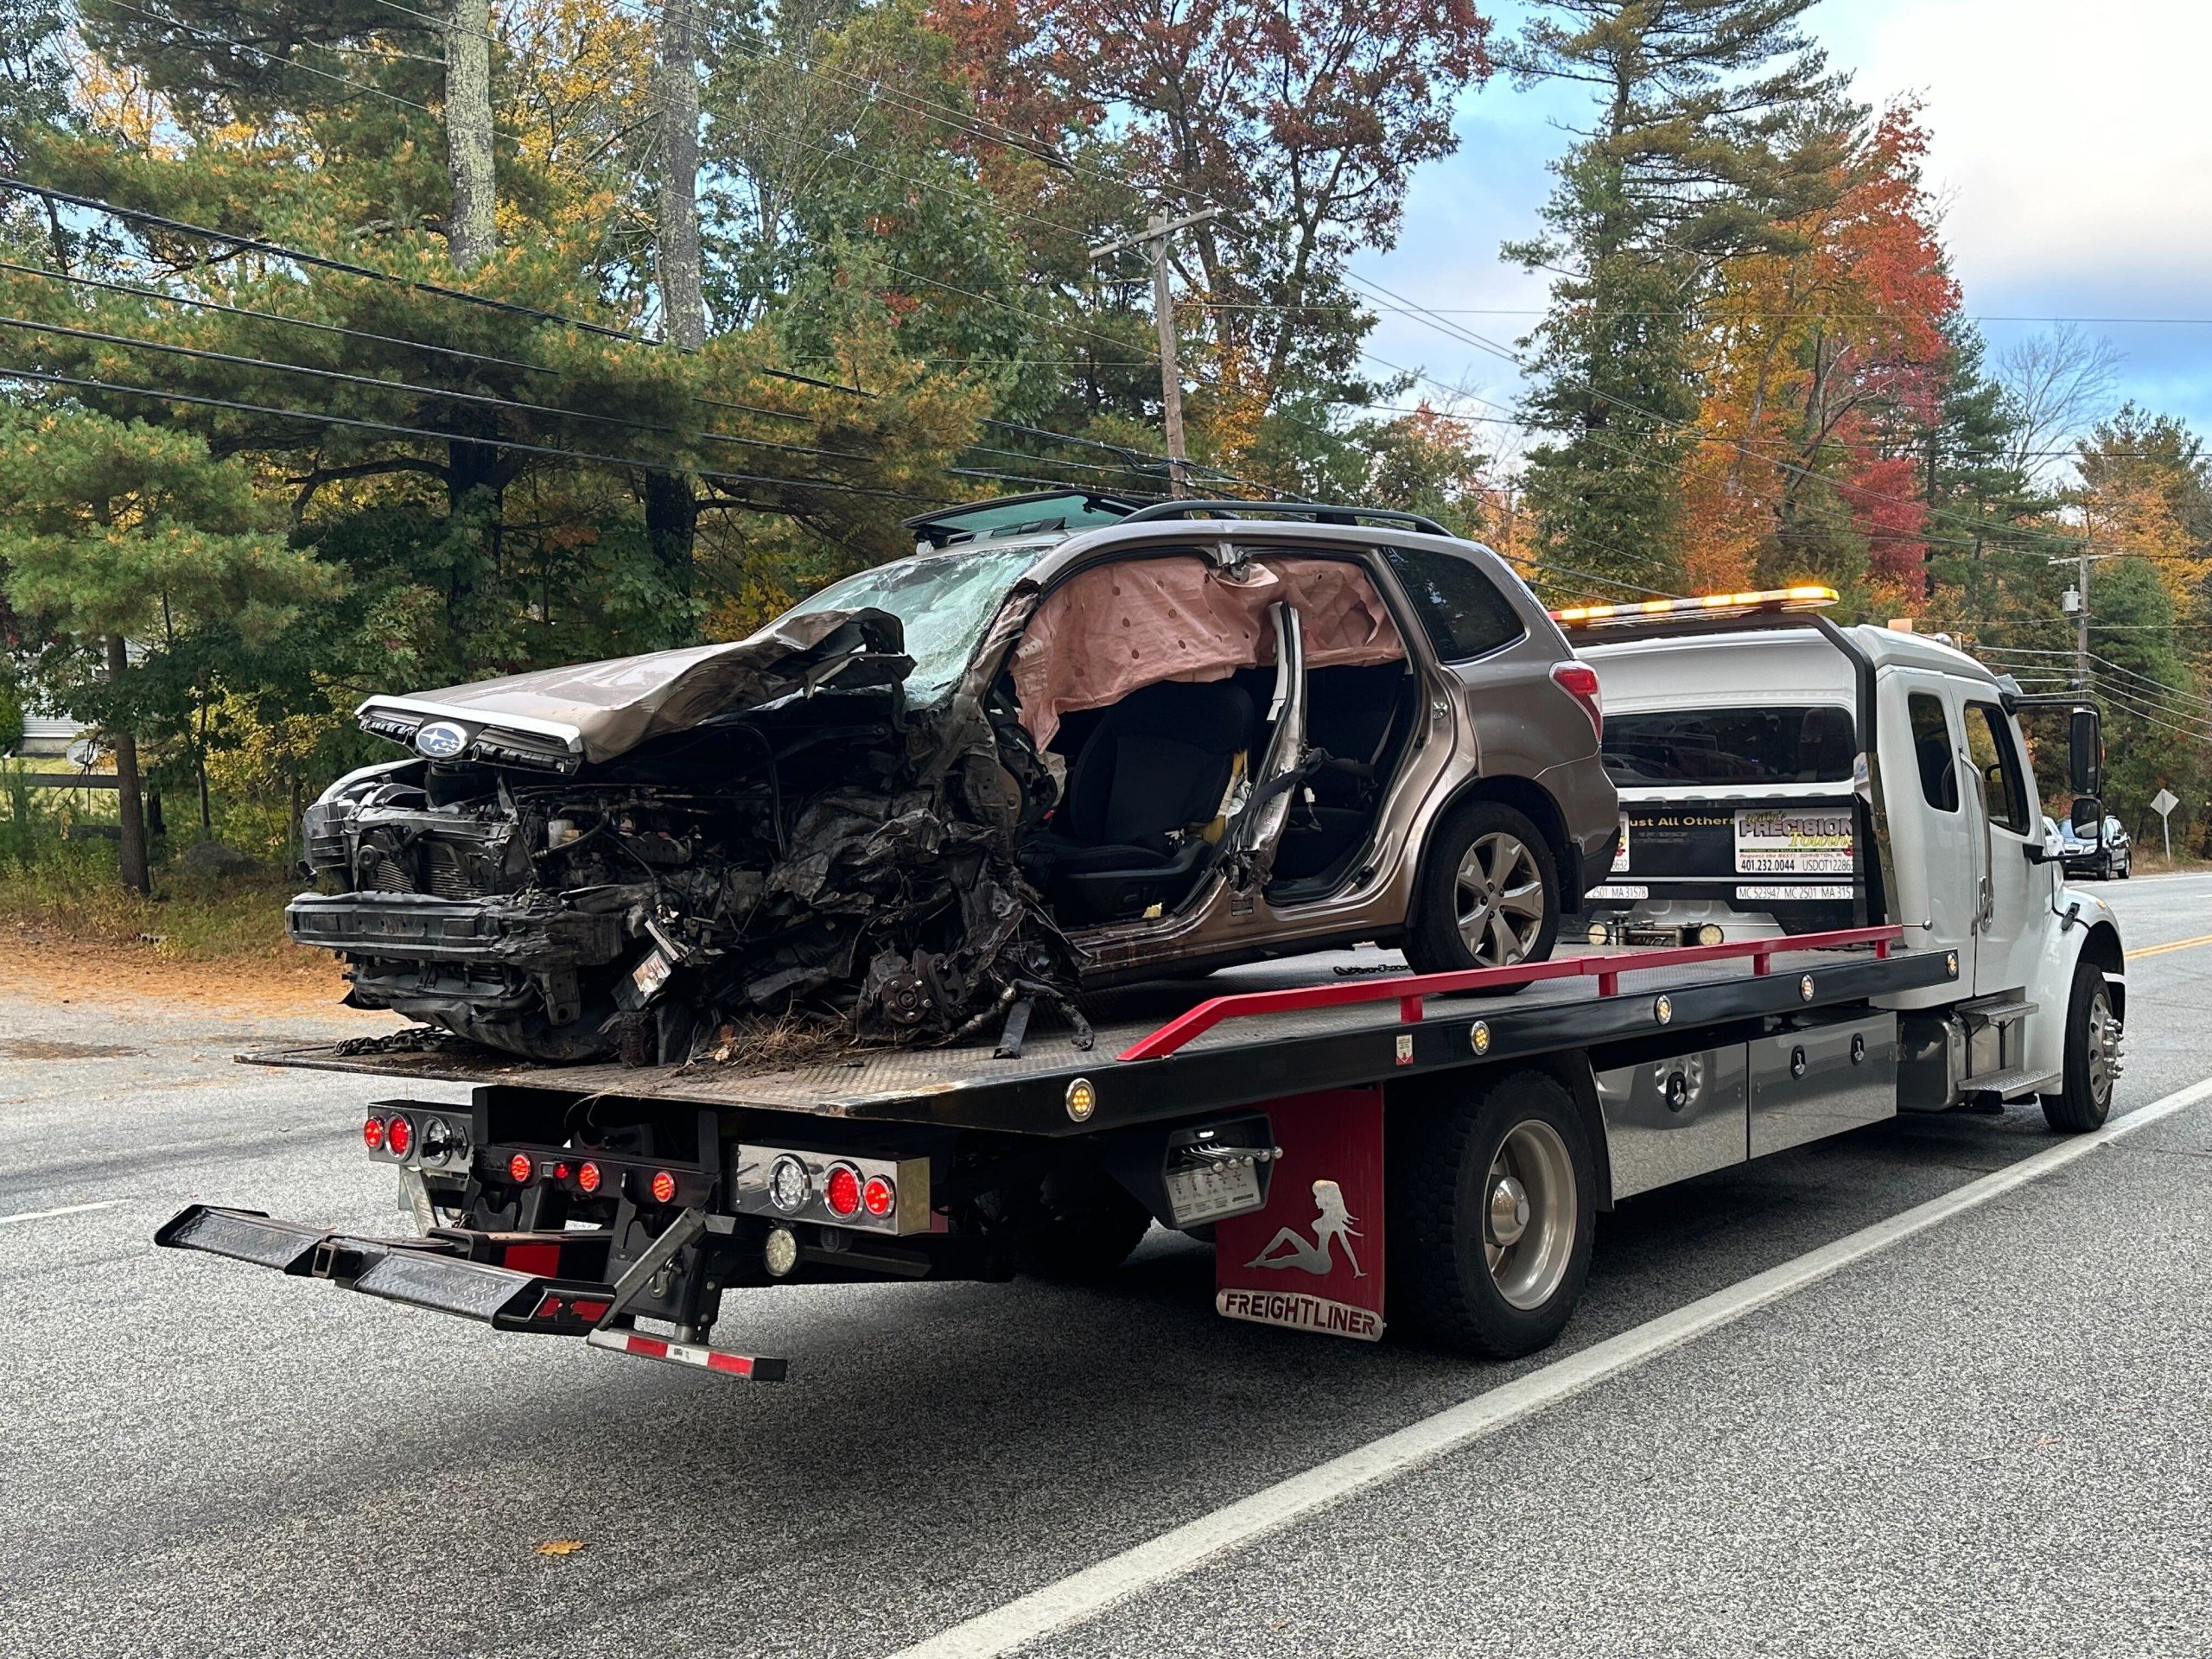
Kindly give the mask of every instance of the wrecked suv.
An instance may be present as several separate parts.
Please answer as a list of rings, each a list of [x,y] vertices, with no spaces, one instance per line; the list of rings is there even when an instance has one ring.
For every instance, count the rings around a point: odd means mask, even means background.
[[[1618,813],[1599,759],[1598,685],[1534,597],[1497,556],[1411,515],[1287,504],[1128,502],[1058,494],[1002,499],[915,521],[916,554],[836,582],[750,638],[363,702],[359,723],[413,753],[340,779],[306,814],[305,856],[327,888],[290,903],[290,936],[347,957],[353,1005],[383,1008],[541,1061],[676,1062],[729,1050],[732,1033],[791,1016],[834,1021],[869,1038],[939,1040],[995,1030],[1013,1047],[1035,1007],[1053,1009],[1086,1041],[1077,994],[1102,983],[1369,940],[1401,944],[1416,969],[1434,970],[1539,960],[1605,864]]]

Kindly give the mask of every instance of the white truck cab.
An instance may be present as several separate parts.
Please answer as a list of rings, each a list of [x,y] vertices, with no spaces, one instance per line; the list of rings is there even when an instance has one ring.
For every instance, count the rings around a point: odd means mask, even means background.
[[[2039,704],[1973,658],[1941,639],[1867,626],[1842,628],[1808,612],[1807,589],[1741,596],[1723,615],[1704,602],[1691,620],[1652,607],[1596,607],[1560,613],[1601,680],[1606,765],[1622,798],[1622,833],[1607,880],[1591,892],[1582,922],[1592,944],[1702,944],[1884,923],[1903,925],[1907,947],[1957,952],[1958,983],[1899,995],[1902,1105],[1931,1110],[2037,1096],[2062,1115],[2070,1092],[2101,1121],[2114,1076],[2125,991],[2120,931],[2109,906],[2068,885],[2045,824],[2019,710]],[[2101,822],[2095,715],[2082,709],[2068,724],[2075,821]]]

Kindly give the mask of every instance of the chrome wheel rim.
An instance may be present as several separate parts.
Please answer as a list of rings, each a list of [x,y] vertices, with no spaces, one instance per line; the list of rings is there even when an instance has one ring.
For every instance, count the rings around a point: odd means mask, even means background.
[[[2100,1109],[2108,1103],[2115,1076],[2119,1035],[2118,1024],[2113,1014],[2108,988],[2101,986],[2093,995],[2088,1010],[2086,1058],[2089,1094]]]
[[[1532,1119],[1516,1124],[1505,1136],[1486,1174],[1483,1193],[1484,1261],[1495,1288],[1509,1305],[1525,1311],[1541,1306],[1555,1294],[1567,1270],[1578,1225],[1578,1202],[1572,1162],[1561,1137],[1549,1123]]]
[[[1532,851],[1516,836],[1500,830],[1476,838],[1462,858],[1455,882],[1455,919],[1462,941],[1480,964],[1507,967],[1527,959],[1534,950],[1544,920],[1544,892],[1541,871]]]

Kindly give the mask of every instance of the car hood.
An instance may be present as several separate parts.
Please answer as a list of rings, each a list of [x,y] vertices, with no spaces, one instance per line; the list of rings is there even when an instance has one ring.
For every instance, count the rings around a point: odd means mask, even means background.
[[[463,743],[472,747],[486,731],[520,734],[557,744],[568,754],[596,763],[619,757],[653,738],[828,688],[842,691],[895,686],[911,671],[899,618],[879,609],[806,613],[787,616],[741,641],[683,648],[544,670],[402,696],[372,696],[356,711],[365,728],[411,744],[423,728],[441,721],[461,728]]]

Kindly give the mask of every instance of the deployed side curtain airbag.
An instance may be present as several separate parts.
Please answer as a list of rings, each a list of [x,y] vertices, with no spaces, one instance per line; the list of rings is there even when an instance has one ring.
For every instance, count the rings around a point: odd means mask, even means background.
[[[1022,722],[1040,748],[1051,742],[1065,713],[1109,706],[1145,686],[1167,681],[1207,682],[1274,661],[1274,634],[1268,607],[1287,600],[1299,611],[1303,624],[1306,668],[1401,661],[1405,648],[1383,603],[1361,567],[1347,560],[1282,556],[1249,563],[1236,580],[1205,558],[1178,556],[1108,564],[1084,571],[1046,597],[1013,655],[1012,670]]]

